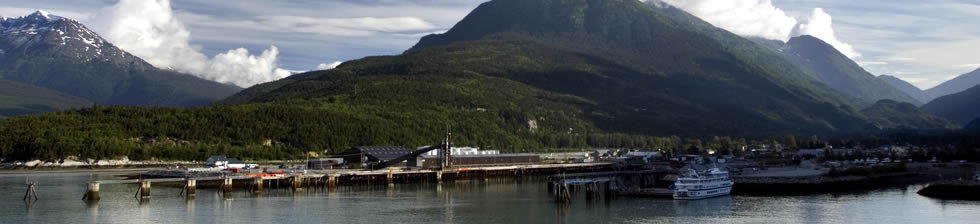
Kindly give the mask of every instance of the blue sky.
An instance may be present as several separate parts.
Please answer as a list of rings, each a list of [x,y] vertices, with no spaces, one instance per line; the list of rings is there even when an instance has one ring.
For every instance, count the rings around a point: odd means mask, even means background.
[[[275,45],[278,49],[278,57],[272,57],[282,69],[301,71],[313,69],[323,63],[352,60],[368,56],[398,54],[410,47],[423,35],[447,30],[485,0],[301,0],[279,1],[250,0],[174,0],[169,2],[170,12],[189,34],[187,42],[190,48],[217,62],[214,56],[239,48],[247,49],[250,55],[256,56]],[[737,0],[755,4],[772,5],[792,17],[804,19],[816,8],[820,8],[833,17],[833,29],[838,40],[851,46],[862,56],[853,58],[875,75],[890,74],[904,79],[922,88],[927,88],[980,67],[980,58],[971,53],[980,52],[980,26],[973,25],[980,15],[980,3],[976,1],[954,0],[860,0]],[[100,34],[110,29],[107,20],[127,17],[107,17],[105,9],[118,4],[119,0],[0,0],[0,16],[10,17],[23,15],[39,9],[78,20],[95,29]],[[161,0],[139,0],[152,2]]]

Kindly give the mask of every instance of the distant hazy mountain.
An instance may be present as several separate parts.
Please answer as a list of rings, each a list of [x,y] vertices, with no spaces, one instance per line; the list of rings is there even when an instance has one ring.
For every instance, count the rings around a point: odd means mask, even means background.
[[[964,129],[972,133],[980,133],[980,118],[978,118],[969,123]]]
[[[894,76],[888,75],[881,75],[877,78],[885,82],[906,94],[914,98],[919,101],[924,103],[928,102],[934,98],[931,97],[922,90],[915,86],[901,79]]]
[[[6,80],[0,80],[0,118],[29,114],[76,108],[80,108],[92,106],[92,102],[81,98],[72,96],[48,89],[33,86]]]
[[[945,118],[962,125],[966,125],[970,122],[980,117],[980,84],[962,92],[948,95],[937,98],[925,105],[921,108],[924,110]]]
[[[971,88],[975,86],[980,85],[980,69],[978,69],[973,71],[959,76],[951,80],[945,82],[935,87],[925,90],[926,93],[934,99],[944,96],[961,92]]]
[[[163,106],[188,106],[205,105],[235,93],[241,88],[201,79],[193,76],[172,71],[157,69],[143,60],[116,47],[77,21],[50,15],[41,11],[29,15],[16,18],[0,18],[0,79],[13,81],[86,99],[94,103],[105,104]],[[23,96],[32,95],[23,92]],[[27,87],[22,90],[30,91]]]
[[[807,35],[795,37],[784,43],[780,41],[751,38],[756,42],[777,53],[800,67],[803,71],[832,88],[854,98],[861,100],[863,105],[869,105],[883,99],[887,99],[921,105],[922,101],[911,96],[905,92],[877,78],[862,68],[855,62],[838,51],[832,46],[817,38]]]
[[[947,120],[921,110],[914,105],[907,103],[890,100],[883,100],[862,111],[866,116],[880,128],[885,129],[909,129],[926,130],[949,129],[955,129],[961,127]]]

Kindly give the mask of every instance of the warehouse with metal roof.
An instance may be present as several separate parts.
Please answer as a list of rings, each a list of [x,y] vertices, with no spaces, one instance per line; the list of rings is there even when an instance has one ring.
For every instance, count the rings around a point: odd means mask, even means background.
[[[385,162],[412,153],[407,149],[400,146],[358,146],[343,152],[335,156],[342,158],[347,163],[353,165],[360,165],[360,167],[369,167],[375,164]],[[396,166],[406,166],[415,165],[417,161],[413,158],[405,162],[394,165]]]

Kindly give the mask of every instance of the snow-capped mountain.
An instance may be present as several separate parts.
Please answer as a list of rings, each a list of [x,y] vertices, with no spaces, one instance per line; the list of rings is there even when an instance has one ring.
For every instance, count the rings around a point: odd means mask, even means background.
[[[16,82],[10,86],[21,86],[22,91],[45,89],[88,100],[94,103],[110,105],[172,106],[187,106],[206,105],[235,93],[241,88],[206,80],[187,74],[157,68],[143,60],[115,46],[76,20],[52,15],[41,10],[27,16],[8,18],[0,18],[0,81]],[[31,107],[32,103],[43,102],[39,99],[22,99],[13,109],[20,107]],[[4,116],[5,106],[8,102],[0,101],[0,116]],[[21,92],[13,92],[6,96],[31,96]],[[4,99],[4,93],[0,91],[0,100]]]
[[[116,47],[77,21],[72,19],[56,16],[43,11],[39,11],[26,16],[10,18],[0,18],[0,52],[0,56],[12,57],[37,54],[62,56],[82,61],[99,60],[109,62],[125,64],[142,64],[138,66],[149,66],[144,61]]]

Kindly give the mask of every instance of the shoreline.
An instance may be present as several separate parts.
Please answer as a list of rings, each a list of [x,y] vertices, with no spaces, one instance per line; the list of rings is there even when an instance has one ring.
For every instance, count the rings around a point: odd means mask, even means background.
[[[931,183],[927,186],[917,192],[920,195],[927,197],[945,200],[957,200],[980,201],[980,181],[960,180],[948,180],[944,181],[940,181]]]
[[[0,163],[0,172],[5,171],[57,171],[62,170],[66,171],[79,170],[101,170],[124,169],[141,169],[172,168],[177,166],[186,167],[204,167],[205,161],[133,161],[125,160],[107,160],[82,162],[82,161],[67,160],[63,163],[41,162],[38,160],[26,162],[12,162]],[[247,161],[266,166],[283,164],[292,165],[306,163],[302,161],[276,160],[269,161]]]
[[[870,176],[852,176],[832,177],[818,176],[796,177],[736,177],[732,179],[736,182],[733,189],[733,194],[757,196],[805,195],[829,193],[837,193],[861,190],[870,190],[895,186],[908,185],[935,181],[936,177],[926,174],[911,172],[904,172],[900,173],[885,174]]]

